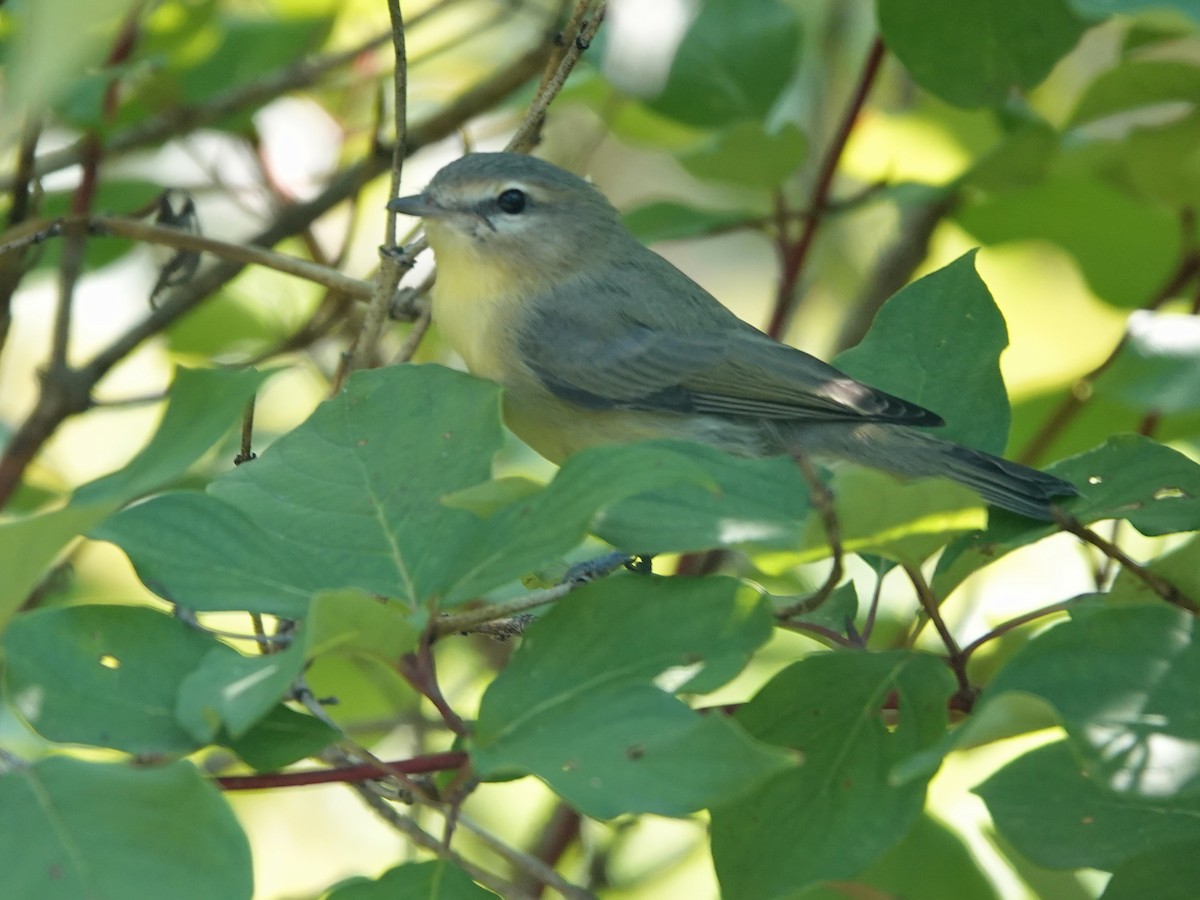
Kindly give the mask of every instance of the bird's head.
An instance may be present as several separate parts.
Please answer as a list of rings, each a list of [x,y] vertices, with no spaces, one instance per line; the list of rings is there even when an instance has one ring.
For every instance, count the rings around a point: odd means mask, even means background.
[[[424,218],[427,237],[441,267],[490,265],[548,276],[586,268],[590,261],[602,258],[628,237],[614,208],[600,192],[583,179],[542,160],[514,153],[475,153],[464,156],[440,170],[421,194],[392,200],[387,207],[395,212]]]

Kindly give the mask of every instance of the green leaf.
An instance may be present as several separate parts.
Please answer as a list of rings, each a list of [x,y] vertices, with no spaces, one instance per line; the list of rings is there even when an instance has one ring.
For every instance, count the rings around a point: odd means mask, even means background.
[[[1059,741],[1026,753],[999,770],[975,790],[984,800],[999,832],[1033,862],[1051,868],[1091,867],[1110,871],[1141,854],[1174,843],[1200,841],[1200,799],[1193,795],[1164,802],[1162,797],[1147,798],[1111,793],[1084,773],[1066,741]]]
[[[623,223],[642,243],[650,244],[662,241],[687,239],[706,236],[718,231],[740,227],[757,217],[752,212],[704,210],[691,206],[673,202],[655,202],[634,209],[624,214]]]
[[[0,523],[0,569],[5,575],[0,581],[0,625],[16,611],[57,556],[74,539],[123,504],[177,478],[228,431],[267,374],[248,370],[219,369],[197,370],[179,368],[172,386],[164,418],[148,444],[123,468],[79,488],[68,507]]]
[[[0,863],[7,895],[45,900],[74,900],[145,896],[147,890],[173,900],[250,899],[253,889],[250,850],[245,836],[224,799],[187,761],[152,768],[50,757],[27,768],[13,769],[0,776],[0,807],[8,820],[21,826],[9,828],[0,846]]]
[[[310,659],[319,655],[338,654],[361,655],[392,663],[417,646],[423,624],[414,620],[407,610],[394,603],[388,603],[361,591],[351,590],[322,592],[314,597],[303,630],[305,657]]]
[[[1125,519],[1143,534],[1153,536],[1193,530],[1200,527],[1200,467],[1182,454],[1142,436],[1129,434],[1112,437],[1099,447],[1050,466],[1047,470],[1075,484],[1081,496],[1061,502],[1066,512],[1085,524],[1105,519]],[[943,597],[971,573],[1014,550],[1054,533],[1058,527],[993,510],[986,530],[968,535],[953,542],[939,560],[933,583],[934,592]]]
[[[1200,67],[1180,62],[1149,59],[1124,60],[1113,68],[1103,71],[1089,84],[1072,113],[1070,125],[1074,127],[1114,115],[1166,103],[1180,101],[1195,104],[1200,97]]]
[[[394,867],[373,881],[358,879],[338,886],[327,895],[325,900],[486,900],[497,896],[481,887],[460,870],[445,861],[437,860],[417,863],[407,863]]]
[[[84,502],[111,500],[121,503],[154,490],[178,477],[204,452],[214,444],[240,420],[248,401],[262,383],[274,371],[262,372],[251,369],[189,369],[180,366],[170,389],[168,405],[158,428],[146,446],[127,464],[118,471],[82,486],[76,491],[73,500]]]
[[[802,167],[807,151],[807,138],[794,124],[786,123],[777,130],[769,131],[762,122],[756,120],[737,123],[719,133],[704,146],[681,155],[678,161],[696,178],[730,183],[744,187],[768,190],[777,188]]]
[[[902,840],[853,883],[875,889],[874,895],[863,892],[862,897],[877,896],[881,898],[919,898],[925,900],[999,900],[999,895],[959,835],[927,814],[918,818]],[[822,886],[802,893],[803,900],[842,900],[853,895],[852,890]],[[930,878],[930,860],[937,860],[937,876]]]
[[[35,611],[15,619],[3,637],[8,697],[32,728],[51,741],[112,748],[135,754],[185,754],[204,744],[179,726],[175,718],[176,696],[182,683],[210,652],[237,653],[178,620],[141,606],[80,606]]]
[[[697,466],[706,476],[707,483],[677,483],[668,490],[651,491],[602,509],[593,527],[593,533],[613,545],[638,554],[700,551],[722,546],[757,548],[794,549],[799,543],[809,505],[809,488],[791,458],[743,459],[705,446],[652,442],[641,446],[670,448],[685,456],[689,465]]]
[[[1010,415],[1007,396],[999,367],[999,356],[1009,342],[1005,323],[988,290],[974,269],[974,250],[941,269],[909,285],[884,304],[863,342],[837,356],[834,365],[856,378],[930,409],[945,418],[946,424],[936,435],[994,453],[1002,453],[1006,442]]]
[[[789,755],[758,745],[720,715],[699,716],[667,691],[709,691],[730,680],[771,633],[771,614],[763,602],[739,593],[737,583],[727,579],[669,579],[629,575],[584,586],[532,625],[515,654],[484,695],[471,744],[472,765],[488,781],[532,772],[584,814],[604,819],[631,811],[679,816],[732,798],[793,763]]]
[[[1017,652],[989,686],[988,697],[1011,691],[1037,695],[1053,705],[1081,758],[1087,777],[1117,793],[1163,799],[1200,794],[1200,712],[1195,705],[1195,686],[1200,680],[1200,648],[1192,640],[1196,619],[1187,613],[1163,605],[1149,606],[1138,605],[1079,609],[1067,620],[1036,636]]]
[[[1002,104],[1014,89],[1029,89],[1042,81],[1056,63],[1075,46],[1086,25],[1062,0],[877,0],[877,15],[884,40],[921,86],[954,105],[966,107]]]
[[[800,49],[800,26],[795,12],[779,0],[707,0],[682,40],[661,94],[646,103],[651,109],[689,125],[704,127],[722,126],[738,120],[764,118],[791,79]]]
[[[413,607],[452,584],[486,525],[471,513],[441,505],[439,497],[488,480],[492,456],[502,443],[497,386],[436,366],[400,366],[356,373],[342,393],[320,405],[306,422],[271,445],[257,460],[212,483],[208,495],[167,494],[120,514],[97,533],[122,547],[151,589],[193,609],[246,609],[302,617],[312,593],[349,587],[404,600]]]
[[[335,567],[336,558],[316,552],[305,553],[279,534],[260,526],[233,506],[209,495],[189,492],[173,492],[156,497],[125,510],[91,531],[91,537],[116,543],[126,553],[143,583],[161,597],[194,611],[237,610],[275,614],[287,618],[303,618],[313,592],[342,586],[337,580],[325,581],[322,576]],[[267,454],[252,464],[257,467]]]
[[[768,742],[795,748],[803,754],[803,765],[771,779],[753,792],[712,812],[712,852],[723,895],[748,900],[790,896],[817,882],[857,877],[893,847],[916,821],[924,804],[925,780],[895,786],[889,776],[896,763],[939,740],[947,725],[946,705],[955,683],[943,662],[931,656],[904,651],[882,653],[836,653],[810,656],[781,671],[735,716],[751,735]],[[882,707],[893,691],[898,699],[899,726],[890,730],[883,721]]]
[[[1073,256],[1092,290],[1105,302],[1130,309],[1143,305],[1162,285],[1174,269],[1180,250],[1180,232],[1176,215],[1169,208],[1148,204],[1089,176],[1073,173],[1052,176],[1040,184],[994,194],[959,207],[954,215],[961,226],[983,242],[991,244],[1015,240],[1045,239],[1056,243]],[[1139,260],[1136,266],[1128,264],[1130,259]]]
[[[301,713],[282,705],[277,705],[271,712],[257,722],[244,734],[235,738],[222,734],[219,742],[226,746],[248,765],[258,771],[276,771],[298,761],[315,755],[339,739],[339,733],[314,716]],[[394,706],[389,712],[395,713]]]
[[[1200,840],[1167,843],[1128,859],[1116,868],[1099,900],[1143,900],[1149,896],[1159,900],[1192,900],[1195,895],[1195,885],[1200,882]]]
[[[214,648],[180,684],[176,712],[179,723],[201,743],[211,742],[220,729],[233,739],[243,736],[251,727],[264,718],[287,696],[302,670],[304,661],[304,646],[296,644],[282,652],[248,657]]]
[[[1169,414],[1200,411],[1200,391],[1195,390],[1200,381],[1200,320],[1188,314],[1137,311],[1130,316],[1125,339],[1115,360],[1095,381],[1093,389],[1098,394],[1110,397],[1140,412],[1158,412]]]

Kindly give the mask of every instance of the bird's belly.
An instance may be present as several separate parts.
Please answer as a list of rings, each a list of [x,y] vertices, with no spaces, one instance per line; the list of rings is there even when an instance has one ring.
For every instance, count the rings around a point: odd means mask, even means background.
[[[579,407],[557,398],[539,386],[528,386],[507,389],[504,396],[504,416],[507,425],[517,436],[548,460],[559,463],[572,454],[592,446],[648,440],[677,440],[703,443],[742,455],[755,456],[763,454],[762,438],[757,429],[714,417],[636,410],[598,410]]]

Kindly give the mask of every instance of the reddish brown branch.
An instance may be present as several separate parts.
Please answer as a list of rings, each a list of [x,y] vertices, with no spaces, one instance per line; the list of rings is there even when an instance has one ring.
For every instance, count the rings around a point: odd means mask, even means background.
[[[858,82],[823,158],[806,205],[813,212],[806,220],[799,236],[794,242],[787,241],[785,232],[781,232],[781,274],[776,301],[767,330],[768,335],[780,339],[796,306],[797,286],[805,263],[821,221],[820,212],[826,207],[832,182],[851,132],[878,73],[885,51],[882,39],[876,36],[863,63]],[[786,210],[780,201],[778,212],[786,215]]]
[[[223,776],[215,779],[222,790],[231,791],[258,790],[335,783],[352,783],[388,777],[386,773],[373,763],[329,769],[291,772],[265,773],[240,776]],[[409,775],[459,769],[469,761],[464,751],[447,751],[385,763],[388,770]]]

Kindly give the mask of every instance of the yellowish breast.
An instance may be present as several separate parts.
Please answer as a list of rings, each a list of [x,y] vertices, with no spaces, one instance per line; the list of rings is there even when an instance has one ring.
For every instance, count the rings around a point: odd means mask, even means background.
[[[437,277],[432,294],[432,316],[440,331],[457,351],[473,374],[505,384],[512,380],[516,363],[516,329],[522,295],[520,279],[513,268],[479,256],[472,247],[470,241],[451,232],[447,234],[430,235],[438,263]]]

